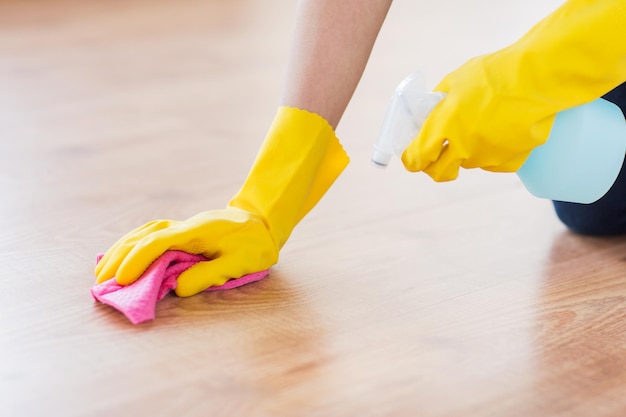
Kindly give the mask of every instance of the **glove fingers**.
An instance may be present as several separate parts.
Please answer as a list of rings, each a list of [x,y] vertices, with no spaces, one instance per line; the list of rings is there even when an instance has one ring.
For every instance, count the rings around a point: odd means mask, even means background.
[[[113,259],[117,258],[113,255],[118,252],[120,248],[126,244],[126,243],[134,240],[135,236],[145,228],[150,226],[154,222],[150,222],[142,226],[127,233],[116,241],[106,252],[100,260],[96,266],[95,271],[96,276],[100,277],[101,275],[104,278],[103,270],[111,268],[113,263]],[[105,278],[108,279],[112,277],[110,276]],[[102,279],[103,282],[106,279]],[[100,282],[100,279],[97,280]]]
[[[426,120],[420,132],[403,153],[401,159],[405,167],[408,171],[415,172],[422,171],[430,164],[438,159],[443,151],[447,138],[445,130],[445,125],[447,116],[446,105],[446,98],[441,103],[437,105]]]
[[[147,223],[140,227],[133,230],[122,237],[108,250],[96,266],[95,272],[98,284],[114,277],[120,265],[128,254],[139,241],[154,231],[161,230],[169,226],[170,222],[165,220],[156,220]]]
[[[131,240],[127,242],[123,241],[119,242],[113,247],[107,251],[96,267],[95,273],[96,273],[97,282],[101,283],[114,277],[122,262],[127,255],[132,250],[135,240]]]
[[[189,237],[182,228],[169,228],[167,229],[154,231],[136,243],[128,253],[123,258],[115,275],[117,282],[121,285],[126,285],[130,284],[140,277],[143,272],[159,257],[165,252],[170,249],[185,250],[185,244],[188,243]]]
[[[464,159],[456,152],[451,144],[447,144],[437,160],[426,167],[423,171],[427,174],[434,180],[438,182],[450,181],[456,179],[458,175],[459,169]]]
[[[237,267],[229,257],[223,256],[212,260],[201,262],[193,266],[181,274],[177,280],[176,294],[181,297],[188,297],[203,291],[212,286],[218,286],[223,284],[232,278],[238,278],[249,272],[241,272],[241,266]]]
[[[457,179],[459,168],[466,158],[466,154],[461,147],[460,143],[454,141],[461,137],[457,123],[453,123],[452,113],[455,109],[455,103],[452,98],[446,97],[433,111],[426,121],[417,138],[409,146],[403,155],[402,159],[409,171],[425,171],[434,181],[449,181]],[[446,84],[445,79],[441,84],[445,88]]]

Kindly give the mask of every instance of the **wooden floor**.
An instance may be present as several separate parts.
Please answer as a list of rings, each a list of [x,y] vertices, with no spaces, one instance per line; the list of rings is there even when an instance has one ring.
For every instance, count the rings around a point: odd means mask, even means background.
[[[223,207],[243,180],[274,113],[285,67],[295,1],[211,0],[70,1],[1,0],[0,9],[0,416],[347,416],[521,416],[626,416],[626,239],[585,238],[570,233],[557,221],[549,202],[529,196],[515,175],[466,171],[457,182],[436,185],[425,176],[405,173],[396,161],[385,172],[369,166],[369,154],[393,88],[408,72],[421,67],[432,83],[471,56],[490,51],[512,41],[561,1],[553,0],[395,1],[369,66],[337,133],[353,159],[351,165],[315,210],[297,228],[268,279],[230,292],[202,294],[188,299],[168,297],[158,307],[156,321],[133,327],[121,314],[90,299],[95,257],[128,230],[155,218],[184,218],[206,209]]]

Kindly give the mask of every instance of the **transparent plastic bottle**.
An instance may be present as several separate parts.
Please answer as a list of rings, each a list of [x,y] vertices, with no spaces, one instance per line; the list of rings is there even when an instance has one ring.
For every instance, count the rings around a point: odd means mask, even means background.
[[[553,200],[588,204],[598,200],[608,191],[615,181],[623,164],[626,151],[626,123],[623,114],[618,106],[601,98],[586,104],[560,112],[556,117],[548,139],[544,144],[534,149],[517,174],[528,191],[538,197]],[[401,82],[395,91],[387,111],[380,134],[374,148],[371,160],[375,166],[386,167],[394,154],[400,156],[417,134],[428,115],[445,94],[428,92],[421,74],[416,71]]]

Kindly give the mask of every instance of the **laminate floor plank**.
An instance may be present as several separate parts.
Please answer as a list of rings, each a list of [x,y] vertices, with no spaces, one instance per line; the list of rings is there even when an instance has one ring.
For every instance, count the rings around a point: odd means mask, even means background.
[[[422,68],[431,83],[472,56],[507,45],[560,3],[556,1],[395,1],[361,82],[337,132],[351,158],[351,164],[312,213],[297,227],[268,279],[226,292],[201,294],[184,300],[170,295],[158,305],[156,321],[134,327],[119,313],[90,299],[95,257],[130,229],[157,218],[185,218],[203,210],[223,207],[243,181],[272,118],[284,74],[295,3],[287,0],[245,1],[156,0],[152,1],[0,0],[0,278],[0,415],[5,416],[376,416],[513,416],[622,417],[626,412],[626,238],[587,238],[569,233],[554,215],[550,202],[530,196],[515,175],[465,171],[457,181],[437,185],[424,175],[407,174],[396,160],[384,171],[369,166],[369,155],[393,88],[408,72]]]

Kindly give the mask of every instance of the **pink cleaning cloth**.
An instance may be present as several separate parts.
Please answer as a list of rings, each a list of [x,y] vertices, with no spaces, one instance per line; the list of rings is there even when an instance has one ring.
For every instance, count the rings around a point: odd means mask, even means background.
[[[95,300],[113,307],[123,313],[133,324],[137,324],[154,319],[157,302],[163,298],[170,292],[176,288],[178,276],[187,269],[199,262],[208,261],[204,256],[191,254],[181,251],[167,251],[156,260],[150,266],[136,282],[126,286],[119,285],[114,278],[96,285],[91,289],[91,293]],[[265,270],[229,280],[223,285],[210,287],[205,291],[216,291],[232,289],[264,278],[269,274],[269,270]],[[103,255],[98,255],[97,262],[99,262]]]

